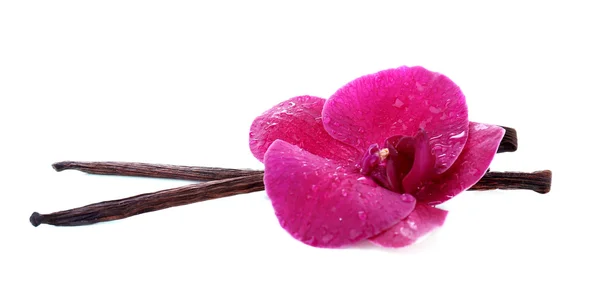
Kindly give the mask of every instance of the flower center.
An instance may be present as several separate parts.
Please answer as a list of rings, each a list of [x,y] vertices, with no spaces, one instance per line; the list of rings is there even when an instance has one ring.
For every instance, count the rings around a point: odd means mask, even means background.
[[[365,153],[360,164],[360,173],[369,177],[381,186],[395,192],[405,193],[406,191],[402,184],[403,179],[410,171],[413,166],[415,155],[415,137],[397,135],[386,139],[383,147],[381,150],[378,144],[372,144]]]

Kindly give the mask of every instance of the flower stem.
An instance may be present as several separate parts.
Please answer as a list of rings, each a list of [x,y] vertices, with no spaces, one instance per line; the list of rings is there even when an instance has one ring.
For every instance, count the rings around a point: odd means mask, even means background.
[[[75,226],[122,219],[135,215],[158,210],[234,195],[264,190],[263,172],[254,171],[251,175],[207,182],[133,196],[128,198],[97,203],[78,208],[43,215],[35,212],[30,217],[31,224],[37,227],[41,224],[49,224],[59,226]],[[520,189],[532,190],[539,193],[546,193],[550,191],[551,179],[551,171],[542,171],[532,173],[510,172],[487,172],[482,179],[468,190]]]
[[[206,181],[215,180],[256,175],[264,173],[262,171],[208,167],[183,166],[171,165],[153,164],[130,162],[87,162],[65,161],[55,163],[51,166],[58,172],[65,170],[77,170],[91,174],[148,177],[175,179],[198,181]]]
[[[97,203],[77,208],[44,215],[34,212],[30,218],[31,225],[37,226],[41,224],[47,224],[59,226],[72,226],[85,225],[108,221],[117,220],[144,213],[223,197],[264,190],[263,173],[240,177],[212,181],[149,193],[142,194],[127,198]]]
[[[482,179],[468,190],[485,190],[504,189],[502,190],[520,189],[531,190],[543,194],[547,193],[551,190],[552,173],[550,170],[538,171],[532,173],[516,172],[487,172]]]

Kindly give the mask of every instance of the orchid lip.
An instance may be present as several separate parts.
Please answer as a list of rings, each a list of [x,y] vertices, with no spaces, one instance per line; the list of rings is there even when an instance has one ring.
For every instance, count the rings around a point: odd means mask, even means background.
[[[398,135],[389,138],[385,140],[384,148],[380,148],[378,144],[371,144],[363,156],[359,164],[361,174],[371,179],[381,186],[389,190],[400,193],[407,193],[402,185],[402,181],[411,169],[413,165],[415,151],[414,138],[405,136]]]

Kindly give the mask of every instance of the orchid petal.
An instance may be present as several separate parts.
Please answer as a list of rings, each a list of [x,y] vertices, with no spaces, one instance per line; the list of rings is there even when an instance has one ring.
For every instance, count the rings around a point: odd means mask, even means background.
[[[268,148],[275,140],[280,139],[298,146],[324,158],[348,161],[356,161],[358,151],[354,148],[338,141],[334,139],[325,131],[321,118],[321,113],[325,100],[321,98],[309,96],[299,96],[282,102],[268,110],[256,118],[252,124],[250,129],[249,140],[250,148],[253,154],[258,160],[263,161],[264,155]]]
[[[436,156],[435,168],[437,173],[441,173],[449,168],[455,161],[466,142],[468,130],[468,119],[465,98],[458,86],[445,76],[435,72],[431,72],[422,67],[404,67],[386,70],[359,78],[349,83],[337,91],[325,104],[323,111],[323,122],[326,130],[334,138],[364,151],[373,143],[382,145],[386,138],[396,135],[412,136],[421,128],[427,132],[432,153]]]
[[[418,186],[421,185],[422,180],[430,180],[434,174],[435,157],[431,152],[429,145],[427,134],[421,129],[414,138],[414,161],[410,170],[402,181],[402,185],[405,192],[411,193],[416,191]]]
[[[416,203],[412,195],[395,193],[379,186],[371,180],[357,173],[354,167],[347,167],[335,161],[318,156],[284,141],[276,140],[271,145],[264,156],[265,170],[264,182],[267,194],[271,200],[281,226],[295,238],[309,245],[319,247],[338,247],[366,239],[394,225],[411,213]]]
[[[454,165],[444,173],[435,179],[425,182],[419,191],[413,193],[420,202],[431,204],[439,204],[453,197],[472,186],[482,178],[495,155],[505,131],[504,129],[498,126],[472,122],[469,125],[469,135],[465,147]]]
[[[373,237],[369,238],[370,241],[378,245],[386,247],[404,247],[412,244],[422,237],[438,227],[442,226],[448,213],[447,211],[420,203],[418,203],[412,213],[407,217],[389,229]]]

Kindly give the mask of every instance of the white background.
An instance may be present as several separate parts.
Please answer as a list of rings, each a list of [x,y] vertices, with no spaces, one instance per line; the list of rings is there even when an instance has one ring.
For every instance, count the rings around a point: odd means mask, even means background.
[[[444,293],[467,295],[597,295],[599,270],[597,156],[599,80],[598,11],[589,1],[503,1],[493,5],[474,1],[364,3],[313,1],[279,2],[247,1],[120,1],[2,1],[0,5],[0,172],[0,273],[0,295],[199,295],[350,295],[430,295]],[[111,160],[262,169],[247,148],[247,131],[253,118],[281,100],[305,94],[327,97],[342,85],[358,76],[402,65],[420,65],[451,77],[466,93],[471,120],[517,127],[521,143],[517,153],[499,155],[491,166],[495,170],[531,171],[552,168],[554,175],[553,191],[545,196],[530,192],[467,192],[444,205],[450,212],[445,226],[423,242],[404,249],[392,250],[363,245],[337,250],[311,248],[293,239],[279,226],[264,191],[136,216],[125,220],[84,227],[61,228],[44,225],[34,229],[27,220],[32,211],[46,213],[181,185],[190,182],[86,175],[78,172],[55,173],[50,165],[58,160]]]

